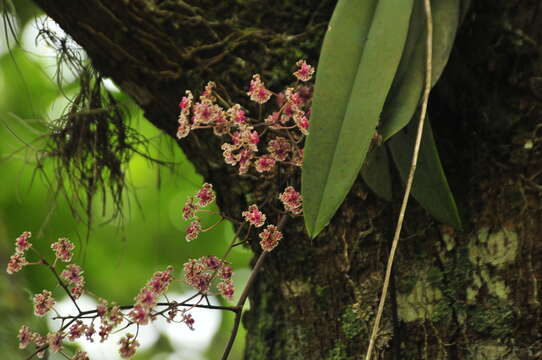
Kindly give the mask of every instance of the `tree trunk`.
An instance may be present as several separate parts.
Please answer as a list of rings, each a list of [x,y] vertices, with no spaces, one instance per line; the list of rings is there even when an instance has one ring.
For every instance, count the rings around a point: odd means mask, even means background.
[[[446,71],[432,94],[430,108],[437,142],[453,189],[464,216],[465,232],[457,232],[432,220],[415,202],[410,203],[385,314],[376,345],[376,359],[542,359],[541,291],[542,274],[541,209],[542,181],[542,61],[542,13],[538,0],[477,0],[467,14]],[[122,0],[53,1],[34,0],[85,49],[99,72],[110,77],[142,107],[149,122],[173,137],[176,131],[177,103],[185,89],[198,89],[208,80],[218,81],[235,99],[243,97],[252,73],[259,73],[275,87],[284,85],[298,57],[317,62],[319,47],[335,1],[282,0],[271,3],[259,0],[230,1]],[[312,242],[305,236],[301,219],[288,223],[284,241],[270,254],[251,294],[251,309],[243,318],[248,331],[246,360],[361,359],[365,352],[381,288],[388,251],[399,202],[386,203],[376,199],[359,179],[328,228]],[[279,186],[238,177],[235,169],[223,163],[218,139],[209,133],[198,133],[179,143],[201,174],[217,188],[222,211],[237,218],[246,206],[247,193],[254,199],[270,196]]]

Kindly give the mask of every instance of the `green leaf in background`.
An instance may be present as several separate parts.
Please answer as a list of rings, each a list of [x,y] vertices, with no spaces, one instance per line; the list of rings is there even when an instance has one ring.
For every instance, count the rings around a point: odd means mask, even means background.
[[[398,66],[406,39],[414,0],[395,1],[391,0],[367,1],[360,0],[340,0],[333,14],[322,48],[316,80],[311,119],[311,132],[307,139],[302,177],[305,224],[310,236],[315,237],[328,223],[348,193],[361,168],[379,120],[380,114]]]
[[[410,122],[420,102],[424,85],[426,60],[425,55],[425,38],[426,34],[422,0],[417,0],[410,25],[409,34],[398,71],[382,113],[382,119],[381,134],[385,142]],[[461,9],[461,0],[433,0],[432,5],[432,10],[434,30],[433,35],[432,86],[438,80],[448,60],[459,24]]]
[[[390,169],[389,164],[389,156],[385,145],[376,147],[368,153],[366,162],[361,171],[363,179],[370,189],[383,199],[390,201],[392,200],[392,186]]]
[[[457,229],[462,229],[461,222],[457,207],[443,170],[428,118],[427,118],[424,124],[423,133],[417,168],[415,174],[412,190],[412,195],[433,217],[442,222],[450,225]],[[419,121],[411,121],[402,131],[398,133],[387,143],[394,161],[403,183],[406,183],[412,160],[412,153],[415,141],[417,128]]]

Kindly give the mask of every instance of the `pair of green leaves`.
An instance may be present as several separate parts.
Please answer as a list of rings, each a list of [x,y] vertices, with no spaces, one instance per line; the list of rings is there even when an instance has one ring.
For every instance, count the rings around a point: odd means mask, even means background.
[[[402,178],[406,179],[415,131],[408,129],[398,134],[411,121],[419,105],[425,79],[425,20],[423,10],[423,0],[339,0],[333,15],[323,44],[317,72],[311,119],[311,128],[305,147],[305,157],[302,175],[305,223],[310,236],[314,237],[327,225],[346,196],[364,164],[362,173],[366,182],[380,196],[391,199],[391,177],[388,156],[389,151]],[[461,227],[455,203],[447,183],[428,124],[425,131],[413,195],[434,217],[453,226]],[[459,22],[461,7],[460,0],[433,0],[434,34],[432,84],[438,79],[447,61]],[[384,140],[392,139],[384,145],[368,152],[377,127]]]

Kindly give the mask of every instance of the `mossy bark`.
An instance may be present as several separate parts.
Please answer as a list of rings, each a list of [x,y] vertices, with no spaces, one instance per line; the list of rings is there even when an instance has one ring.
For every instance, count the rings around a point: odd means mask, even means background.
[[[460,233],[438,224],[413,202],[409,208],[384,319],[378,338],[375,359],[542,359],[541,293],[542,271],[541,211],[542,179],[542,60],[542,7],[537,0],[481,0],[473,2],[458,36],[449,65],[432,94],[430,112],[444,165],[464,216],[466,230]],[[84,2],[34,0],[87,50],[97,69],[111,78],[142,107],[148,120],[173,137],[176,131],[177,101],[185,89],[197,89],[207,80],[217,81],[235,97],[243,96],[250,75],[259,72],[275,86],[283,85],[296,59],[303,57],[316,63],[318,50],[335,1],[280,0],[270,4],[261,0],[230,1],[88,0]],[[305,236],[301,219],[288,223],[285,240],[269,256],[251,294],[251,309],[243,318],[248,331],[246,359],[360,359],[364,355],[381,288],[384,268],[398,204],[378,201],[359,180],[327,229],[312,242]],[[247,193],[253,199],[268,197],[283,184],[260,182],[237,176],[233,168],[223,165],[217,138],[202,132],[179,143],[201,174],[218,189],[220,205],[225,212],[237,218],[246,205]]]

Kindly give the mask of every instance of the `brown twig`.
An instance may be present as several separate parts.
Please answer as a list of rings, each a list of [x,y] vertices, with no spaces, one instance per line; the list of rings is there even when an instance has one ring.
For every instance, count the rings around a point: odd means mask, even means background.
[[[256,276],[262,265],[264,260],[268,253],[267,251],[263,251],[260,255],[253,269],[242,293],[237,303],[236,307],[237,309],[232,330],[221,360],[227,360],[233,346],[240,325],[241,319],[242,311],[250,290],[255,280]],[[288,217],[287,215],[284,215],[279,222],[278,226],[279,232],[283,228],[285,224]]]

